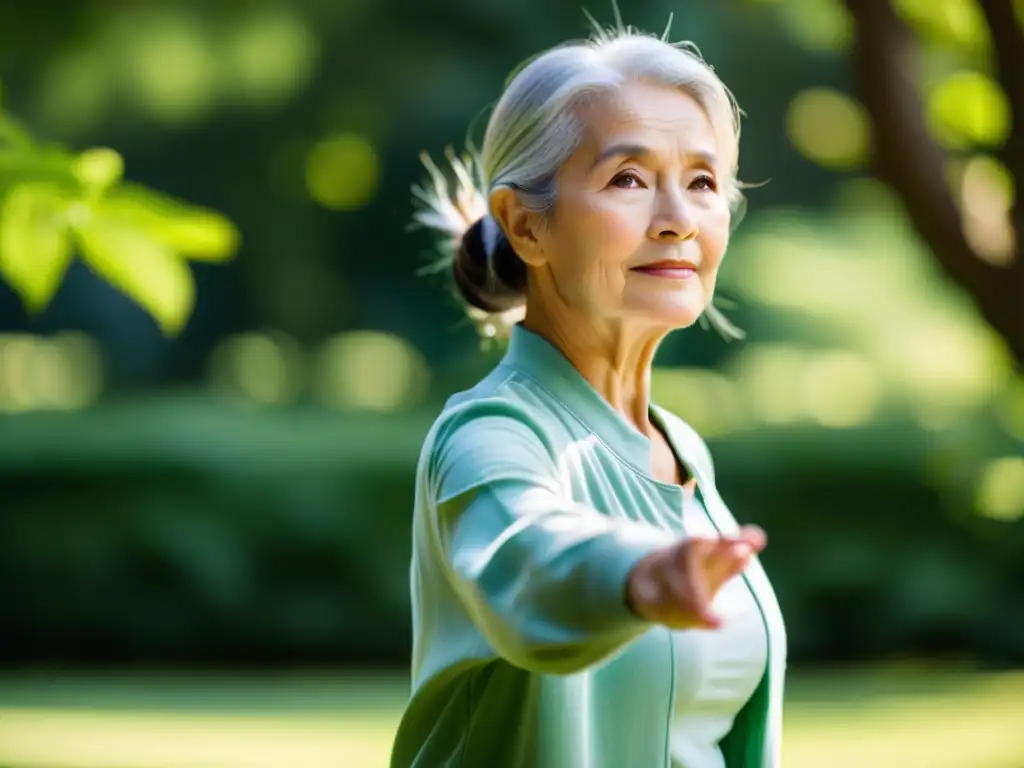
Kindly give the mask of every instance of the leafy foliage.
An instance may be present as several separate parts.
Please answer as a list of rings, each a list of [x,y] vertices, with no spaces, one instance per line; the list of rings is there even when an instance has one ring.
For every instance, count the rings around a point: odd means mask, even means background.
[[[853,76],[853,89],[864,108],[854,108],[848,95],[813,91],[797,95],[790,110],[788,129],[794,148],[821,166],[844,171],[867,167],[894,191],[919,236],[929,247],[939,267],[972,298],[981,316],[1006,341],[1019,370],[1024,364],[1024,317],[1017,308],[1024,285],[1024,260],[1020,243],[1024,232],[1024,199],[1018,193],[1024,174],[1024,6],[1012,0],[817,0],[807,3],[790,0],[776,10],[793,37],[810,49],[837,54],[849,47],[845,59]],[[980,165],[999,168],[996,174],[971,174]],[[805,8],[830,8],[827,14],[805,14]],[[832,46],[815,45],[822,40],[832,40]],[[872,141],[857,141],[869,132]]]
[[[239,235],[233,224],[221,214],[184,203],[123,179],[124,159],[112,148],[92,148],[76,154],[64,148],[37,142],[7,114],[0,111],[0,274],[20,296],[27,311],[34,314],[44,310],[55,295],[73,257],[78,254],[93,271],[146,309],[165,333],[175,335],[186,325],[194,304],[194,281],[187,260],[219,262],[230,259],[238,249]]]
[[[0,656],[13,661],[264,663],[301,659],[306,663],[408,662],[410,512],[416,458],[434,412],[394,415],[326,414],[320,409],[296,407],[278,411],[226,408],[222,401],[190,399],[105,406],[72,414],[31,414],[6,424],[0,436],[0,595]],[[1024,596],[1020,592],[1024,527],[961,513],[943,485],[922,486],[915,470],[933,462],[934,436],[904,421],[855,432],[795,426],[761,430],[711,442],[723,495],[740,518],[761,524],[771,535],[764,558],[786,613],[793,661],[850,661],[916,654],[961,655],[995,663],[1020,662],[1024,653]]]

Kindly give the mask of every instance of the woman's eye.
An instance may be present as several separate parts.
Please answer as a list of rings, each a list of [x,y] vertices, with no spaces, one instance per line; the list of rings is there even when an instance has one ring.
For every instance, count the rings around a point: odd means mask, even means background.
[[[637,174],[631,171],[627,171],[615,177],[612,182],[612,185],[621,188],[631,189],[635,188],[639,188],[643,186],[642,182]]]
[[[708,191],[715,191],[717,188],[714,178],[708,175],[701,175],[692,182],[691,187],[701,190]]]

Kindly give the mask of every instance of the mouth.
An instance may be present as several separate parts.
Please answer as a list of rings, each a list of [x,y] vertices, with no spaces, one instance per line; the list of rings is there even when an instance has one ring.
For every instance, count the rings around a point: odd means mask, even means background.
[[[697,276],[697,266],[691,262],[680,260],[662,260],[632,268],[630,271],[657,278],[681,280]]]

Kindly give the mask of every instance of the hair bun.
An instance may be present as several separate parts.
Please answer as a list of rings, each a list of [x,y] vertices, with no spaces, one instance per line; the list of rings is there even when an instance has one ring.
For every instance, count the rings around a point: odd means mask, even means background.
[[[524,306],[527,277],[526,266],[513,249],[497,223],[485,216],[474,222],[465,232],[452,261],[452,274],[459,293],[469,305],[489,314],[502,313]],[[495,227],[493,249],[489,254],[485,230],[488,223]]]
[[[526,266],[514,251],[496,221],[488,215],[488,200],[474,179],[474,163],[471,155],[459,157],[450,148],[446,153],[455,182],[454,189],[445,173],[424,153],[420,157],[430,176],[430,183],[424,186],[414,185],[412,189],[417,206],[413,222],[443,235],[444,263],[448,264],[458,293],[468,306],[468,315],[484,337],[505,337],[514,325],[524,317],[527,279]]]

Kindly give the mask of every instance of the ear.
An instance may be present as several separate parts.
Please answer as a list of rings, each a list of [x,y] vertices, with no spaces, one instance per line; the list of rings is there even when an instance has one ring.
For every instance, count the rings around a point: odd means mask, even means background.
[[[515,191],[508,188],[498,188],[491,194],[489,205],[491,214],[501,227],[507,239],[517,254],[528,266],[538,267],[546,261],[538,235],[542,220],[541,215],[524,207]]]

